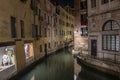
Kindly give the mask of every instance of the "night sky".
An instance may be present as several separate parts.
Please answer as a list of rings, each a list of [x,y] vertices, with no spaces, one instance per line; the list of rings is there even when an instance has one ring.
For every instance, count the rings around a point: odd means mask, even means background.
[[[59,4],[64,6],[68,4],[72,7],[74,6],[74,0],[52,0],[50,1],[54,1],[58,3],[59,3]]]

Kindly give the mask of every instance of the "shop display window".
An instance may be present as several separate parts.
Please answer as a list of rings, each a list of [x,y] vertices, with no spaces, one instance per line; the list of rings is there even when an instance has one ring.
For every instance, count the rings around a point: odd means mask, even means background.
[[[15,46],[6,46],[4,47],[0,47],[0,71],[4,70],[11,67],[15,66],[16,62],[15,59],[16,61],[15,56]]]
[[[33,44],[34,43],[25,43],[24,46],[25,51],[25,55],[26,59],[28,59],[34,57]]]

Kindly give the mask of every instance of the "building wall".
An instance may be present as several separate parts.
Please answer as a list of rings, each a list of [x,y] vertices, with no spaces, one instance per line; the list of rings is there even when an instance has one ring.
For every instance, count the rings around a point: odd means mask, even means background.
[[[81,17],[82,19],[81,15],[85,14],[87,16],[87,8],[86,9],[82,9],[81,6],[82,4],[80,3],[85,2],[86,3],[86,0],[74,0],[74,5],[75,3],[74,7],[75,13],[74,11],[75,21],[74,35],[74,41],[75,47],[76,49],[80,48],[84,50],[88,50],[88,42],[87,29],[88,25],[87,27],[87,22],[83,23],[85,22],[82,22],[82,21]],[[83,33],[82,31],[83,27],[85,31]],[[87,18],[87,17],[83,19],[86,19],[87,21]],[[88,5],[87,4],[85,4],[86,6]]]
[[[117,54],[119,54],[119,52],[115,51],[103,50],[102,47],[102,42],[103,44],[102,40],[102,38],[103,40],[102,35],[108,35],[119,34],[120,31],[119,30],[111,31],[104,31],[102,30],[105,23],[110,20],[113,20],[118,23],[119,26],[120,24],[119,25],[120,21],[120,17],[119,12],[120,14],[120,8],[119,4],[120,2],[119,0],[115,0],[104,4],[101,4],[101,2],[97,0],[96,0],[97,2],[96,1],[96,6],[95,8],[91,8],[91,3],[92,2],[88,1],[88,7],[89,5],[88,10],[88,23],[89,29],[88,27],[89,31],[89,53],[92,54],[91,49],[91,44],[92,46],[91,41],[92,40],[97,40],[97,57],[103,58],[103,53],[105,53],[105,57],[107,58],[114,59],[114,55]],[[116,57],[118,57],[117,59],[119,62],[119,56]]]
[[[48,53],[54,52],[55,51],[59,49],[64,47],[64,46],[60,44],[64,44],[65,46],[65,41],[68,42],[70,42],[65,40],[68,39],[73,40],[73,34],[69,34],[65,36],[61,36],[59,32],[61,30],[65,30],[65,34],[68,31],[73,31],[73,26],[66,26],[67,21],[70,25],[73,25],[74,21],[74,17],[67,13],[63,8],[59,6],[61,11],[65,14],[65,15],[65,16],[62,16],[60,11],[60,14],[61,15],[56,14],[56,6],[51,3],[47,0],[36,0],[36,9],[37,13],[35,16],[34,12],[35,11],[31,9],[31,0],[27,0],[26,2],[21,2],[21,0],[12,1],[10,0],[7,1],[1,0],[0,7],[0,45],[5,47],[11,45],[11,43],[15,43],[12,45],[15,45],[15,55],[16,68],[15,73],[11,74],[6,70],[5,74],[6,73],[7,73],[5,78],[6,78],[10,77],[18,72],[19,72],[32,63],[44,57],[46,53],[45,48],[45,44],[47,44],[47,55],[49,55]],[[30,58],[26,60],[25,48],[25,44],[29,44],[28,43],[33,44],[33,56],[29,57]],[[16,35],[13,39],[11,36],[12,36],[11,31],[11,16],[15,18],[15,27]],[[22,20],[24,22],[23,30],[21,30],[21,25],[20,21]],[[59,22],[59,18],[60,19],[66,23],[63,25],[62,26]],[[50,16],[50,20],[51,22],[52,23],[48,24],[48,16]],[[21,37],[21,33],[23,33],[24,31],[24,35],[25,36]],[[32,25],[34,25],[32,24],[36,25],[36,29],[35,30],[35,25],[34,27],[34,29]],[[2,51],[4,51],[0,49],[1,51],[0,56],[2,56]],[[65,18],[66,14],[69,18],[67,19]],[[0,77],[0,79],[3,79],[2,74]],[[56,34],[55,36],[55,29],[57,29]],[[49,42],[50,44],[50,49],[49,46]],[[35,34],[33,37],[33,33]],[[50,32],[48,31],[49,29],[50,31]],[[2,65],[0,65],[1,68]],[[57,18],[57,23],[56,21]],[[0,72],[1,75],[2,73]],[[50,12],[49,10],[50,8]],[[40,13],[40,15],[38,14]],[[11,69],[10,67],[9,69]],[[39,11],[40,9],[40,12]],[[70,17],[70,20],[69,19]],[[46,34],[48,35],[45,35]],[[0,57],[1,58],[3,57]]]

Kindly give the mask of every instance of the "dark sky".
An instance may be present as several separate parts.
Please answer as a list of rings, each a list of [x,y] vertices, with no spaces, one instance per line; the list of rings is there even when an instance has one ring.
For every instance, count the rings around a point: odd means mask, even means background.
[[[64,5],[63,6],[68,4],[73,7],[74,5],[74,0],[52,0],[50,1],[55,1],[59,3],[60,5]]]

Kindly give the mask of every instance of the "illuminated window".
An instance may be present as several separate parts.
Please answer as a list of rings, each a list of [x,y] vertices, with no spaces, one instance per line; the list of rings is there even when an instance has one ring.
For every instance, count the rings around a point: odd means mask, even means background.
[[[33,44],[34,43],[25,43],[24,46],[25,53],[26,61],[28,61],[32,58],[34,57]]]
[[[16,67],[16,62],[15,49],[16,46],[15,45],[11,45],[11,42],[9,46],[8,44],[10,43],[4,43],[2,44],[1,42],[0,47],[0,80],[4,80],[2,79],[5,78],[9,77],[9,75],[10,75],[16,71],[17,70]]]

